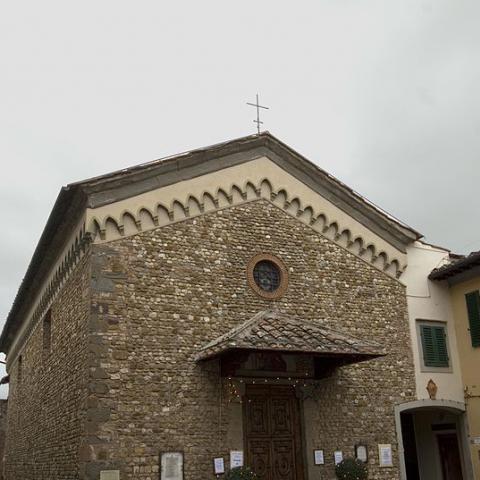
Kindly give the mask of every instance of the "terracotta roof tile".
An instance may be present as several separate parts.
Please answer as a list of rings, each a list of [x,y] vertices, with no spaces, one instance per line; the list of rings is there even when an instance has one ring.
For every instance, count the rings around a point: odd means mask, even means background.
[[[375,357],[384,355],[382,348],[374,342],[363,340],[323,327],[317,322],[308,322],[294,318],[278,312],[270,311],[262,311],[242,324],[202,347],[196,357],[197,361],[203,360],[220,355],[230,350],[242,349],[262,351],[269,350],[289,352],[298,352],[322,355],[344,355]]]
[[[475,251],[467,255],[433,270],[429,275],[429,279],[434,280],[444,280],[450,277],[453,277],[463,272],[479,266],[480,264],[480,251]]]

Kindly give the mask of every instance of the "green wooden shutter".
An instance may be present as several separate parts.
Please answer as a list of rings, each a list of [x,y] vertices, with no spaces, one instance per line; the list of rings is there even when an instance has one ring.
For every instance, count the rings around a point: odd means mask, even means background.
[[[426,366],[431,366],[432,362],[434,362],[435,356],[433,334],[431,327],[425,325],[421,325],[421,335],[423,352],[424,362]]]
[[[471,292],[465,295],[466,299],[469,322],[470,330],[471,341],[473,347],[480,347],[480,294],[479,290],[474,292]]]
[[[434,367],[448,367],[449,365],[448,351],[447,350],[445,329],[443,326],[431,325],[420,325],[424,362],[425,366]]]
[[[435,342],[437,358],[437,362],[438,366],[447,367],[449,366],[449,361],[447,348],[445,328],[442,326],[433,326]]]

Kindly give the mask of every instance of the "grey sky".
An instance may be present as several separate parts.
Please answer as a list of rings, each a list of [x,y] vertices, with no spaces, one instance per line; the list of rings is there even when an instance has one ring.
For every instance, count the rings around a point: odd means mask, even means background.
[[[461,252],[480,248],[480,229],[476,223],[480,144],[480,3],[476,0],[381,0],[229,1],[176,2],[108,0],[75,2],[46,0],[3,2],[0,18],[0,111],[1,211],[5,227],[0,242],[0,318],[3,323],[61,185],[109,171],[254,132],[254,111],[244,103],[253,100],[256,91],[271,109],[262,116],[269,131],[373,201],[426,235],[427,240]]]

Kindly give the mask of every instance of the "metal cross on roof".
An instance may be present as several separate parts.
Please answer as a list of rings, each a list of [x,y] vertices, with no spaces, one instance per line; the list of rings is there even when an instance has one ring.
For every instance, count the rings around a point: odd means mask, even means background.
[[[252,121],[257,124],[257,130],[259,134],[260,132],[260,125],[263,125],[263,123],[260,119],[260,108],[267,109],[269,109],[269,107],[263,106],[259,104],[259,96],[260,95],[256,94],[256,103],[251,103],[247,102],[247,105],[256,107],[257,113],[257,119]]]

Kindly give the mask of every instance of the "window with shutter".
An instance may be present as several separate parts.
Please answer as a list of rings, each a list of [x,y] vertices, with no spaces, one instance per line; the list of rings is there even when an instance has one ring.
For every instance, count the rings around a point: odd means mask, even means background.
[[[466,299],[467,308],[471,340],[473,347],[480,347],[480,291],[475,291],[469,293],[465,295]]]
[[[424,365],[428,367],[449,367],[449,361],[445,330],[445,326],[421,324],[420,327],[422,346],[423,351]]]

